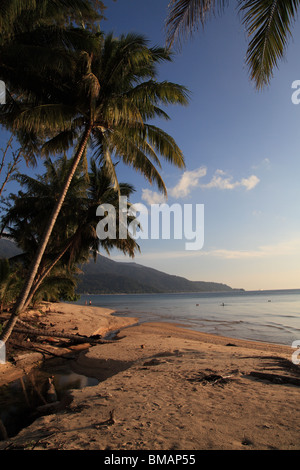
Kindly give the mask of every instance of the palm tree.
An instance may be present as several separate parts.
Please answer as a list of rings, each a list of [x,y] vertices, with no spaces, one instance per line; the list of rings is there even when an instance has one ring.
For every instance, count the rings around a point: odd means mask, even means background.
[[[237,0],[237,6],[247,33],[249,41],[246,57],[246,63],[249,67],[250,77],[254,82],[257,88],[260,89],[269,84],[273,75],[273,71],[283,57],[291,35],[291,27],[296,20],[298,8],[300,4],[300,0]],[[217,11],[222,12],[229,0],[171,0],[169,4],[169,13],[166,21],[167,43],[169,48],[176,42],[180,43],[181,39],[197,30],[200,24],[204,25],[208,17]]]
[[[72,180],[71,184],[45,252],[24,308],[26,308],[38,291],[44,295],[49,285],[53,294],[53,287],[57,288],[57,281],[71,282],[77,272],[76,266],[89,260],[92,251],[95,259],[101,247],[109,254],[111,249],[115,248],[132,257],[139,248],[138,244],[130,236],[127,231],[127,238],[98,240],[96,229],[99,219],[96,215],[97,207],[102,204],[111,204],[118,212],[119,194],[113,189],[110,179],[107,175],[104,167],[98,166],[92,159],[90,173],[87,175],[85,164],[81,161]],[[45,161],[46,173],[36,179],[30,177],[26,175],[19,175],[17,179],[26,191],[20,191],[18,195],[11,195],[12,205],[2,222],[6,227],[6,235],[11,239],[23,250],[23,254],[12,258],[11,262],[17,260],[27,267],[37,248],[42,232],[43,222],[47,217],[62,186],[71,161],[64,156],[54,163],[49,159]],[[120,194],[129,198],[134,190],[132,186],[124,183],[120,183]],[[133,220],[129,215],[127,220],[128,224]],[[47,277],[47,285],[44,284]]]
[[[90,26],[93,17],[96,23],[90,28],[96,30],[101,15],[95,11],[95,7],[101,7],[102,2],[98,0],[30,0],[2,0],[0,7],[0,79],[5,82],[8,103],[6,107],[2,106],[1,111],[2,117],[1,122],[2,126],[11,127],[11,121],[20,110],[21,102],[24,106],[24,101],[31,100],[31,104],[44,103],[53,87],[57,86],[57,80],[61,80],[61,74],[72,70],[72,59],[74,51],[86,50],[93,51],[93,44],[98,42],[97,37],[100,33],[91,34],[90,30],[81,27],[87,22]],[[36,143],[32,135],[24,134],[20,128],[14,128],[14,133],[21,143]],[[6,121],[10,115],[10,121]]]
[[[99,0],[26,0],[2,0],[0,6],[0,23],[1,37],[13,36],[21,32],[33,30],[37,25],[66,25],[66,23],[80,25],[84,24],[93,25],[102,18],[101,14],[105,8],[103,2]]]
[[[121,160],[145,176],[151,184],[155,182],[160,190],[166,193],[165,185],[156,167],[161,165],[159,155],[180,168],[184,167],[183,154],[172,137],[147,121],[156,117],[168,119],[168,115],[159,106],[173,104],[188,104],[188,93],[185,87],[167,81],[161,82],[156,81],[157,66],[161,61],[171,61],[171,54],[161,47],[149,48],[147,41],[142,35],[129,34],[116,39],[110,34],[103,40],[98,37],[98,50],[92,53],[82,52],[73,71],[73,77],[69,72],[67,83],[62,74],[60,81],[56,79],[57,88],[51,87],[47,96],[48,102],[29,108],[25,101],[21,103],[19,112],[14,115],[11,125],[28,133],[58,130],[57,134],[44,145],[44,152],[49,153],[67,151],[76,145],[76,151],[63,188],[46,226],[23,289],[15,305],[13,312],[1,338],[4,342],[8,339],[20,313],[25,305],[52,231],[77,167],[84,155],[89,144],[94,150],[96,159],[100,157],[117,191],[119,187],[114,162]]]
[[[12,129],[11,123],[16,113],[20,112],[20,104],[27,100],[31,100],[32,104],[45,101],[45,76],[51,72],[46,86],[49,90],[50,83],[54,86],[55,70],[70,70],[71,56],[74,51],[87,47],[92,50],[95,39],[99,33],[91,35],[87,27],[94,31],[98,31],[98,26],[104,6],[100,0],[26,0],[1,0],[0,5],[0,77],[5,83],[8,102],[6,107],[2,105],[0,110],[2,127]],[[39,147],[42,135],[25,134],[20,128],[14,128],[13,133],[3,153],[0,165],[3,180],[0,191],[2,192],[6,184],[16,170],[17,164],[21,159],[33,167],[39,155]],[[4,164],[8,157],[12,157],[9,163]]]
[[[45,92],[39,79],[42,78],[40,74],[41,68],[46,73],[51,69],[53,81],[53,70],[67,70],[70,66],[69,51],[80,50],[84,48],[92,49],[95,38],[99,33],[91,35],[89,30],[82,27],[87,22],[92,30],[100,30],[98,25],[101,15],[94,9],[103,7],[102,2],[97,0],[35,0],[2,0],[0,7],[0,78],[5,82],[10,101],[15,97],[36,97],[37,93]],[[48,88],[51,82],[49,79],[47,84]]]

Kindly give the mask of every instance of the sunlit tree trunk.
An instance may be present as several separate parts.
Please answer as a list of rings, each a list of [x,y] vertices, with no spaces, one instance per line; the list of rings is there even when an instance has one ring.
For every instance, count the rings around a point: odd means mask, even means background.
[[[24,308],[32,287],[39,267],[58,216],[64,201],[73,177],[87,145],[92,129],[92,125],[90,123],[86,128],[71,166],[63,189],[49,218],[49,220],[35,256],[31,264],[28,275],[22,290],[15,304],[11,315],[7,323],[4,328],[0,339],[5,343],[9,338],[18,319],[18,317]]]

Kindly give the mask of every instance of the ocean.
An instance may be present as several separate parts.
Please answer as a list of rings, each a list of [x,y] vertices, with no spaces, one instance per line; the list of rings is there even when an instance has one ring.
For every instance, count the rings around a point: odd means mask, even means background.
[[[83,305],[91,301],[93,306],[109,308],[115,311],[115,315],[137,317],[140,322],[155,321],[174,322],[190,329],[235,338],[245,339],[287,345],[291,346],[294,341],[300,341],[300,289],[298,290],[244,291],[209,293],[140,294],[108,295],[82,295],[77,304]]]

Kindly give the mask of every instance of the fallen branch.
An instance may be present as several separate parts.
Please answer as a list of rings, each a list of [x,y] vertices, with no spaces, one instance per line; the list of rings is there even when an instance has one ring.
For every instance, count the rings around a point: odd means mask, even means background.
[[[28,344],[19,344],[14,342],[13,344],[14,348],[24,350],[34,351],[43,355],[48,355],[52,357],[73,360],[75,356],[73,354],[71,355],[65,353],[59,354],[57,354],[53,352],[48,349],[37,346],[35,343],[31,342]]]
[[[33,334],[37,336],[53,337],[58,338],[62,338],[71,340],[75,342],[81,343],[102,344],[113,343],[114,341],[99,339],[102,337],[99,335],[86,336],[77,334],[74,335],[65,333],[61,333],[54,331],[46,331],[42,329],[38,329],[30,326],[31,327],[25,326],[27,327],[15,327],[14,330],[15,332],[27,334]]]
[[[277,384],[290,384],[298,386],[300,386],[300,379],[294,377],[275,374],[264,373],[260,372],[253,371],[249,373],[249,375],[260,379],[270,381]]]

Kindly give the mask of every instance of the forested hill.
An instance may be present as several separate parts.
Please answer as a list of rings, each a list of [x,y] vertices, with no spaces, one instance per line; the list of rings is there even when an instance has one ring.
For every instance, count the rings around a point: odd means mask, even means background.
[[[157,293],[180,292],[206,292],[231,291],[232,288],[224,284],[212,282],[192,281],[186,279],[175,275],[170,275],[152,268],[146,267],[136,263],[130,262],[117,262],[99,255],[96,263],[92,260],[86,265],[82,267],[84,273],[80,278],[78,289],[79,293],[88,293],[92,294],[103,293]]]
[[[183,292],[215,292],[230,291],[234,289],[225,284],[212,282],[196,281],[191,281],[187,279],[176,275],[172,275],[132,262],[117,262],[103,256],[99,255],[96,263],[92,260],[87,264],[81,267],[83,274],[79,275],[78,293],[100,294],[127,293],[160,293]],[[0,258],[9,258],[20,253],[20,250],[16,247],[14,243],[6,239],[0,239]]]

